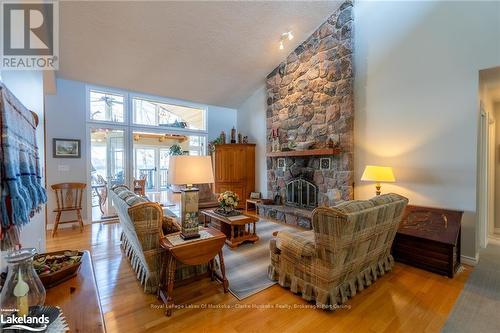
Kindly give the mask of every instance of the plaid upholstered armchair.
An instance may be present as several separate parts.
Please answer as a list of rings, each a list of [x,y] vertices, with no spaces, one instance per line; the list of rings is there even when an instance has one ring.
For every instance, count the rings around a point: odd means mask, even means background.
[[[398,194],[385,194],[366,201],[345,201],[332,208],[321,207],[314,210],[312,218],[313,231],[282,231],[270,242],[271,262],[268,272],[270,278],[278,281],[281,286],[290,288],[293,293],[301,293],[303,298],[309,301],[315,300],[318,307],[333,309],[336,305],[345,303],[349,297],[353,297],[357,292],[362,290],[393,267],[394,261],[390,253],[391,246],[405,207],[409,201]]]

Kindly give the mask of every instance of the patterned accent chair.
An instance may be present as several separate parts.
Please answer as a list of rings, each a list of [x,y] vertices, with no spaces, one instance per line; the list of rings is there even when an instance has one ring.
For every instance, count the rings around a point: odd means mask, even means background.
[[[331,208],[327,207],[316,208],[313,212],[312,221],[313,231],[280,231],[270,243],[271,263],[268,269],[269,278],[278,282],[281,286],[289,288],[293,293],[301,293],[303,298],[309,301],[315,301],[318,307],[332,310],[340,304],[344,303],[357,292],[372,284],[377,278],[393,268],[394,260],[390,252],[392,244],[408,199],[396,194],[384,194],[366,201],[356,200],[343,202]]]
[[[160,245],[160,239],[166,235],[180,230],[180,228],[172,218],[163,215],[163,211],[158,203],[150,202],[146,199],[132,192],[124,185],[115,185],[110,192],[110,197],[113,201],[122,228],[121,241],[121,247],[128,258],[138,279],[144,287],[145,293],[156,293],[159,283],[159,276],[165,262],[164,258],[165,252]],[[189,266],[177,262],[176,271],[176,280],[184,280],[207,272],[207,265]]]

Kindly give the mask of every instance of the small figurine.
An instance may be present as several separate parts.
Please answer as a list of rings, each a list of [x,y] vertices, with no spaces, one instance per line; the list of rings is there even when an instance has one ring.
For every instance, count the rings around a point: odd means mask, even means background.
[[[248,143],[248,136],[244,136],[243,139],[243,143],[246,144]]]
[[[333,138],[329,138],[327,142],[327,147],[330,148],[334,148],[334,143],[332,139]]]
[[[226,142],[226,135],[224,131],[221,131],[220,138],[220,142],[221,144],[225,144]]]
[[[293,150],[295,150],[296,146],[297,146],[295,142],[295,138],[294,136],[290,136],[288,139],[288,145],[287,143],[288,149]]]
[[[273,127],[270,138],[271,140],[271,146],[272,152],[277,152],[281,151],[280,141],[279,136],[279,129],[276,128],[275,130]]]
[[[236,143],[236,130],[234,127],[231,129],[230,136],[230,143],[232,144]]]
[[[238,133],[238,142],[239,144],[243,143],[243,137],[241,133]]]

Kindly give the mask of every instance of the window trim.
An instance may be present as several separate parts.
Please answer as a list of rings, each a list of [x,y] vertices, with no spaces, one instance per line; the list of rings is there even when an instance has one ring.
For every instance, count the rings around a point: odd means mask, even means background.
[[[133,152],[133,133],[142,131],[156,133],[163,133],[167,132],[173,134],[188,135],[196,135],[204,138],[204,145],[201,151],[202,155],[208,155],[208,105],[181,100],[132,92],[125,90],[90,84],[85,84],[85,109],[86,133],[85,152],[88,156],[86,163],[87,184],[91,184],[91,155],[90,130],[93,128],[107,128],[115,130],[123,130],[124,134],[125,183],[130,186],[132,182],[133,176],[134,153]],[[133,109],[132,100],[134,97],[175,105],[195,108],[203,110],[204,124],[205,130],[198,130],[135,124],[133,122]],[[124,99],[124,121],[120,122],[106,121],[90,119],[90,91],[122,95]],[[92,216],[92,209],[91,205],[87,205],[87,215],[91,220]],[[91,191],[87,191],[87,202],[91,202]]]
[[[114,88],[89,84],[86,84],[86,118],[86,123],[97,124],[104,126],[109,126],[109,125],[126,127],[131,129],[133,131],[141,130],[150,131],[154,131],[154,130],[178,134],[184,134],[188,135],[193,134],[208,135],[208,105],[165,97],[158,96],[135,92]],[[204,129],[200,130],[170,127],[161,127],[157,125],[151,125],[135,124],[133,118],[133,99],[135,98],[142,99],[154,102],[169,104],[182,107],[186,107],[198,109],[202,111]],[[124,111],[124,122],[117,122],[101,120],[94,120],[90,118],[90,91],[120,95],[122,95],[124,99],[124,103],[123,107]]]
[[[164,97],[150,95],[146,94],[138,93],[129,93],[130,117],[130,127],[155,128],[159,128],[164,129],[169,131],[172,130],[177,132],[192,133],[190,134],[201,133],[208,134],[208,106],[200,104],[181,100],[176,100]],[[155,103],[169,104],[175,106],[197,109],[202,111],[203,125],[204,129],[190,129],[186,128],[166,127],[161,127],[158,125],[152,125],[138,124],[134,123],[133,99],[140,99]]]
[[[91,85],[86,85],[86,121],[89,123],[108,125],[111,124],[121,126],[128,126],[130,122],[129,119],[129,113],[128,92],[122,90],[103,87]],[[119,95],[123,96],[123,122],[117,122],[105,120],[99,120],[91,119],[91,110],[90,95],[91,91],[106,94],[110,94]]]

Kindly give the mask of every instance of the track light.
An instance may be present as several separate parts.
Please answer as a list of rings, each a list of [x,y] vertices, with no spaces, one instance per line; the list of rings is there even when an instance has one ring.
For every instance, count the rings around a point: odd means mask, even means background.
[[[282,33],[280,39],[279,49],[282,50],[284,49],[284,41],[287,40],[285,39],[292,40],[294,37],[291,31],[287,31],[289,32]]]

